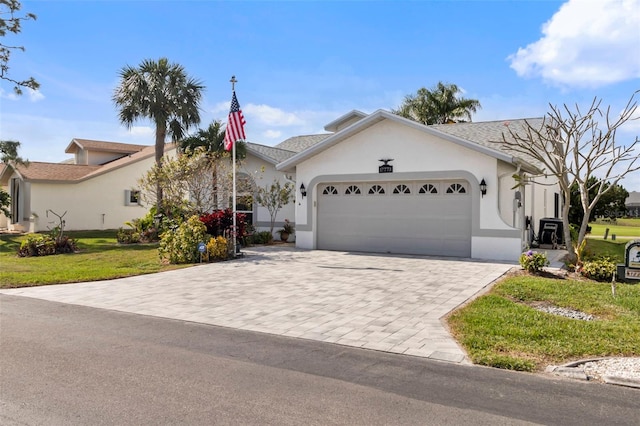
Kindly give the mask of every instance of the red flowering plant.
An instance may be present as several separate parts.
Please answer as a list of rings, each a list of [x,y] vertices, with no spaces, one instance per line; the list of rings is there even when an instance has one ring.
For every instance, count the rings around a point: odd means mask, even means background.
[[[223,210],[216,210],[211,213],[202,215],[200,217],[200,221],[206,226],[208,234],[214,237],[228,235],[232,232],[233,224],[233,211],[228,208]],[[247,229],[246,214],[242,213],[236,213],[236,217],[237,237],[240,238],[244,237]]]

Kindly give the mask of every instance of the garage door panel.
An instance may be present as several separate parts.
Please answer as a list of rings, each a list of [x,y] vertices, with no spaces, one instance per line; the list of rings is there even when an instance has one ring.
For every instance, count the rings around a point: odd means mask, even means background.
[[[318,218],[317,245],[319,249],[438,255],[466,257],[470,256],[471,215],[471,198],[469,194],[428,194],[418,194],[418,189],[426,182],[407,182],[406,187],[411,189],[411,194],[392,194],[393,188],[398,187],[396,183],[381,182],[370,184],[356,184],[361,190],[361,195],[343,195],[346,188],[353,187],[354,183],[331,184],[339,189],[339,195],[322,195],[322,184],[318,201]],[[372,185],[378,185],[385,189],[385,194],[367,194]],[[437,188],[447,188],[452,182],[427,182]]]

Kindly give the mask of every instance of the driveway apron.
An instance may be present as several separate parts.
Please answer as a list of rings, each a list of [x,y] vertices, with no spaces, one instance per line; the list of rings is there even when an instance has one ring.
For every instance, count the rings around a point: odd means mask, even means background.
[[[442,317],[476,295],[515,265],[463,259],[302,250],[286,246],[268,246],[244,250],[244,257],[233,261],[209,264],[161,273],[104,281],[2,290],[2,293],[99,308],[208,324],[337,344],[461,363],[468,362],[465,353],[450,335]]]

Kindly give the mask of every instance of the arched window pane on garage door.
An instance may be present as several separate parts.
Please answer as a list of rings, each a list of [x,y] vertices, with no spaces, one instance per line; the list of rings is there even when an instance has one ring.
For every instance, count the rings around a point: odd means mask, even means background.
[[[327,186],[326,185],[322,192],[323,195],[338,195],[338,191],[334,186],[330,185]]]
[[[446,193],[449,194],[461,194],[466,193],[466,189],[465,188],[462,184],[458,183],[453,183],[447,188]]]
[[[345,191],[345,195],[357,195],[361,194],[361,192],[360,188],[356,185],[349,185]]]
[[[393,194],[410,194],[411,192],[410,188],[406,185],[404,184],[400,184],[396,186],[393,191]]]
[[[381,195],[385,194],[385,190],[384,189],[381,185],[376,184],[371,186],[368,192],[368,194],[373,195]]]
[[[419,194],[436,194],[439,192],[438,191],[435,185],[431,184],[425,184],[421,186],[419,190]]]

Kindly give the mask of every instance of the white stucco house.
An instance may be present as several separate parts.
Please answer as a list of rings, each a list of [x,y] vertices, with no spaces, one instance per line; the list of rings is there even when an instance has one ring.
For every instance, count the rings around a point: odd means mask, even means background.
[[[516,132],[524,127],[524,120],[465,123],[425,126],[382,110],[369,114],[353,110],[325,126],[327,133],[292,137],[273,147],[247,143],[247,157],[237,172],[254,176],[258,185],[270,184],[274,179],[296,182],[296,200],[278,212],[276,230],[287,218],[296,224],[295,243],[299,248],[407,254],[416,254],[514,261],[529,244],[541,218],[560,218],[561,194],[554,178],[541,176],[540,166],[530,159],[518,158],[504,150],[500,141],[507,125]],[[149,207],[141,205],[135,189],[136,182],[154,163],[154,147],[74,139],[65,152],[75,155],[73,162],[62,164],[32,162],[30,166],[0,169],[0,185],[8,189],[14,201],[11,207],[15,220],[4,221],[9,229],[32,231],[47,230],[46,211],[67,212],[67,229],[116,229],[131,219],[145,215]],[[255,203],[247,210],[256,229],[269,229],[269,212]],[[516,187],[514,175],[538,177],[523,187]],[[173,155],[176,147],[168,144],[164,155]],[[543,119],[527,119],[531,125],[541,124]]]
[[[559,217],[561,210],[560,192],[552,178],[542,178],[544,185],[531,183],[518,190],[513,175],[538,175],[541,171],[536,165],[503,151],[499,142],[507,124],[516,132],[525,120],[424,126],[381,109],[369,115],[354,110],[324,127],[330,134],[322,135],[315,142],[277,165],[277,170],[295,174],[298,187],[296,205],[296,245],[300,248],[467,257],[483,259],[516,260],[529,242],[531,234],[526,223],[536,224],[540,218]],[[534,125],[536,119],[526,120]]]

